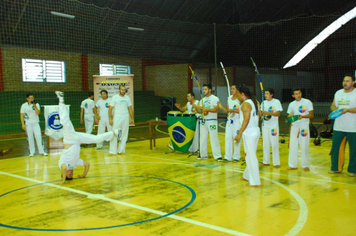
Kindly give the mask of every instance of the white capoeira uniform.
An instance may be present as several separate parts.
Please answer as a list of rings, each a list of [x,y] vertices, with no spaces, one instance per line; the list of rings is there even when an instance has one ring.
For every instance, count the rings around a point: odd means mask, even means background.
[[[30,154],[34,154],[35,152],[35,143],[34,139],[36,139],[37,147],[40,154],[44,154],[44,152],[41,133],[41,129],[39,123],[39,117],[36,113],[33,104],[28,104],[30,103],[26,102],[21,106],[20,113],[24,113],[24,120],[26,128],[26,132],[29,145],[29,150]],[[36,102],[36,106],[40,111],[40,105]]]
[[[95,106],[95,104],[93,100],[88,98],[84,100],[83,100],[80,107],[84,109],[84,121],[85,125],[86,133],[91,134],[93,130],[94,122],[94,114],[93,109]]]
[[[196,113],[196,116],[197,120],[195,134],[193,140],[193,141],[188,151],[194,153],[198,151],[199,147],[199,127],[200,121],[199,119],[201,115],[197,113],[196,112],[194,108],[190,103],[191,102],[187,102],[186,106],[187,108],[187,112],[190,113]],[[199,100],[195,100],[194,104],[197,105],[199,104]]]
[[[221,154],[220,145],[218,137],[218,127],[217,118],[218,114],[216,113],[209,112],[208,115],[204,116],[204,122],[201,122],[200,127],[200,156],[204,158],[209,156],[208,155],[208,145],[207,147],[208,134],[210,134],[210,143],[212,148],[213,154],[214,159],[221,158]],[[211,109],[215,107],[219,101],[219,98],[214,95],[210,95],[209,97],[205,97],[204,96],[203,101],[200,101],[200,105],[204,107],[204,108]]]
[[[310,118],[303,118],[292,123],[290,134],[289,151],[289,158],[288,163],[290,168],[298,168],[298,144],[300,145],[302,157],[301,160],[302,168],[309,167],[309,147],[310,137],[309,128],[309,124]],[[294,115],[308,115],[310,111],[313,111],[313,105],[311,101],[303,98],[299,101],[294,101],[289,104],[287,112],[288,114],[292,113]]]
[[[80,157],[80,144],[85,143],[83,144],[99,143],[105,140],[107,141],[111,140],[114,136],[112,131],[101,134],[95,135],[80,132],[76,132],[71,121],[70,120],[68,110],[64,104],[60,102],[59,106],[59,110],[60,122],[63,126],[63,144],[73,144],[69,149],[63,149],[58,165],[59,164],[60,170],[63,163],[66,164],[67,170],[72,170],[79,166],[83,166],[84,164],[83,160]]]
[[[101,134],[105,132],[105,129],[107,129],[107,131],[112,131],[112,127],[109,123],[109,118],[108,114],[110,103],[111,98],[107,98],[106,100],[101,99],[96,103],[96,107],[99,108],[99,112],[100,118],[98,125],[98,134]],[[98,148],[102,148],[103,144],[103,142],[99,143],[98,143],[96,147]]]
[[[233,141],[238,133],[239,130],[241,126],[240,119],[240,114],[238,113],[232,113],[231,115],[229,114],[230,118],[227,122],[225,129],[225,159],[232,161],[232,159],[237,160],[241,158],[240,150],[241,146],[241,139],[238,144]],[[232,94],[228,99],[228,108],[239,112],[240,108],[240,102],[237,98],[234,100],[232,100]],[[234,147],[234,153],[232,150]]]
[[[252,109],[250,113],[250,119],[248,124],[242,135],[243,139],[244,146],[245,152],[246,167],[242,177],[247,180],[248,180],[250,185],[261,185],[261,182],[259,172],[259,166],[257,157],[256,153],[257,151],[257,147],[260,135],[260,130],[258,126],[259,117],[256,113],[256,109],[254,104],[251,99],[247,99],[244,103],[248,103],[251,105]],[[244,119],[242,114],[240,118],[241,125]],[[242,102],[241,106],[244,104]]]
[[[275,116],[264,116],[262,127],[263,149],[263,164],[270,164],[270,146],[272,146],[273,166],[280,166],[279,141],[279,117]],[[280,101],[277,99],[272,98],[272,101],[264,100],[261,106],[263,111],[271,112],[273,113],[279,111],[283,111]]]
[[[109,153],[114,154],[118,153],[122,154],[125,153],[126,142],[127,142],[129,130],[129,110],[128,108],[133,105],[132,104],[130,99],[129,96],[125,95],[123,97],[119,94],[115,94],[111,99],[111,104],[110,106],[114,108],[113,127],[114,130],[120,128],[122,132],[122,134],[120,142],[119,147],[117,147],[118,140],[114,137],[112,141],[110,143],[110,148]]]

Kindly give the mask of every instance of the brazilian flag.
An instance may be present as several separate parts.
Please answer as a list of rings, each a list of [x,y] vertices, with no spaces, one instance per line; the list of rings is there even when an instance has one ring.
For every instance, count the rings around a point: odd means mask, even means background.
[[[182,152],[187,152],[192,143],[194,137],[196,126],[196,116],[177,116],[167,115],[167,122],[169,134],[174,148],[174,150]]]

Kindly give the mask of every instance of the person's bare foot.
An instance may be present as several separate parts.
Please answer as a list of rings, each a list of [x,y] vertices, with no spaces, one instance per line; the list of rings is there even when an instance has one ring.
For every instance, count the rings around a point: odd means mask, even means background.
[[[248,183],[247,182],[246,186],[253,187],[260,187],[262,185],[251,185]]]
[[[270,166],[270,164],[264,164],[263,162],[262,166]]]
[[[287,170],[297,170],[299,168],[294,168],[291,167],[287,168]]]
[[[305,171],[310,171],[309,167],[305,167],[304,170]]]
[[[274,168],[280,168],[280,165],[275,165]]]
[[[248,180],[242,177],[241,180],[249,182],[248,181]]]

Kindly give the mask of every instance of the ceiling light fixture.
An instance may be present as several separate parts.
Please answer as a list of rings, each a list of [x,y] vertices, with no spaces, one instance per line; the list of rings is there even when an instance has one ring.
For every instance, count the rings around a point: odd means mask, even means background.
[[[141,32],[145,30],[142,28],[132,27],[128,27],[129,30],[136,31],[141,31]]]
[[[284,69],[297,65],[301,60],[305,57],[316,47],[328,37],[348,22],[356,17],[356,7],[351,10],[340,17],[335,21],[328,26],[323,30],[315,37],[308,43],[296,54],[294,56],[283,68]]]
[[[75,17],[76,16],[68,14],[56,12],[54,11],[49,12],[54,15],[67,18],[74,19]]]

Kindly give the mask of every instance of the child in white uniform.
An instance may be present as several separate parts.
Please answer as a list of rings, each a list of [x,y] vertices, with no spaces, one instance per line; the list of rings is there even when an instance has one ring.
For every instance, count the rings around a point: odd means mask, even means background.
[[[56,91],[57,96],[59,99],[59,112],[60,122],[63,126],[63,141],[64,147],[58,164],[62,174],[62,179],[61,184],[65,184],[65,180],[71,180],[73,177],[73,170],[78,166],[86,166],[83,174],[78,176],[79,178],[83,178],[88,174],[90,164],[80,159],[80,144],[85,143],[83,144],[98,143],[105,141],[103,140],[110,141],[114,136],[118,137],[120,134],[120,130],[116,130],[97,135],[93,135],[85,133],[76,132],[71,121],[70,120],[68,111],[64,103],[63,92]]]
[[[108,92],[105,90],[103,90],[99,93],[101,94],[101,98],[96,104],[95,115],[96,119],[98,122],[98,134],[101,134],[105,132],[105,129],[107,129],[107,131],[112,131],[112,127],[109,123],[109,118],[108,114],[111,100],[112,99],[108,98]],[[97,144],[96,149],[101,149],[103,145],[103,142]],[[98,113],[97,109],[99,109],[99,113]]]

